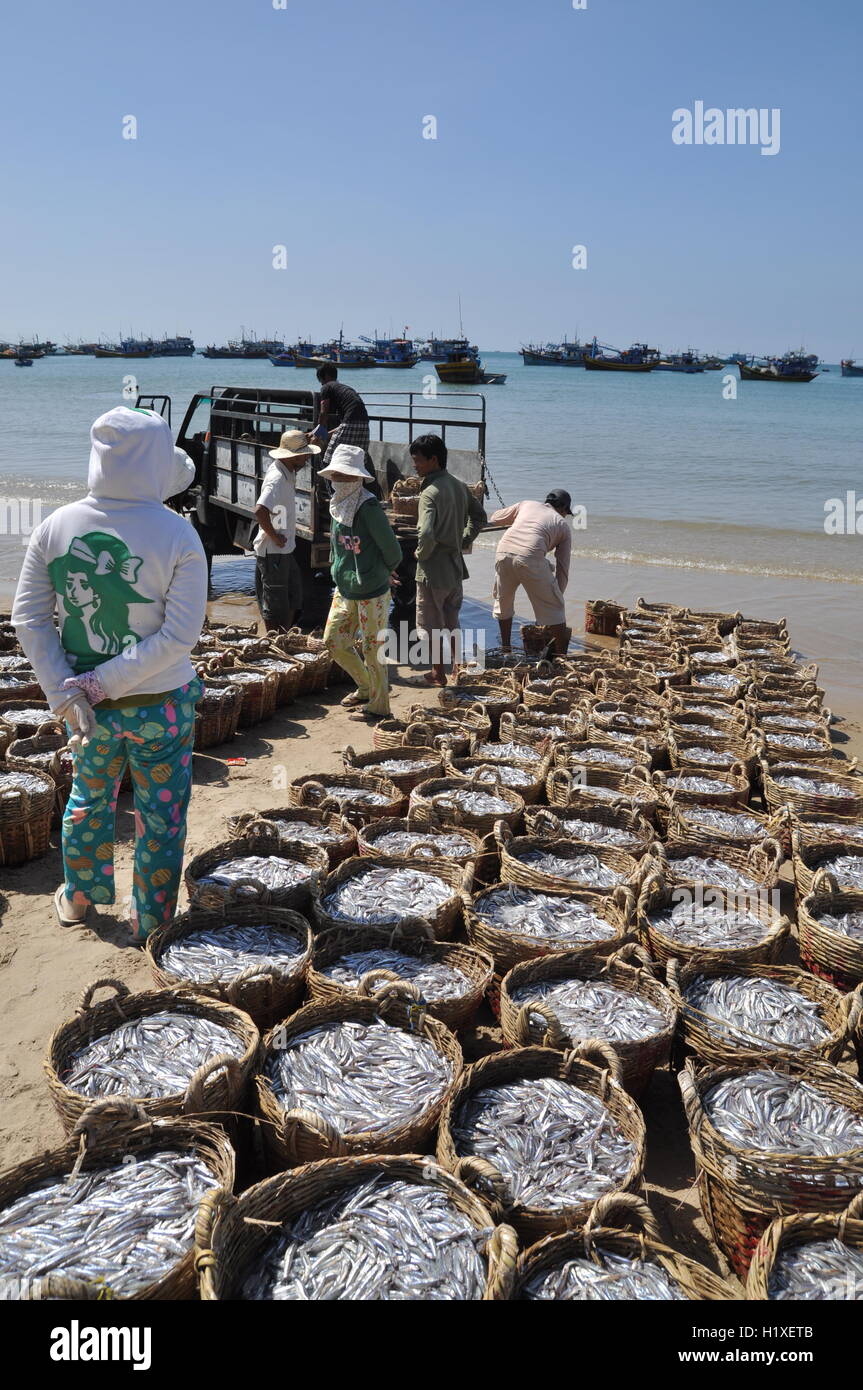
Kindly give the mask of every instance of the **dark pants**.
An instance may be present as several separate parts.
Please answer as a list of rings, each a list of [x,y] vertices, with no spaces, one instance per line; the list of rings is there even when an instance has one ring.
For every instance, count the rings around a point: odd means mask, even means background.
[[[258,557],[256,561],[255,585],[257,600],[267,629],[290,628],[303,603],[303,589],[301,572],[294,553],[282,554],[268,554]]]

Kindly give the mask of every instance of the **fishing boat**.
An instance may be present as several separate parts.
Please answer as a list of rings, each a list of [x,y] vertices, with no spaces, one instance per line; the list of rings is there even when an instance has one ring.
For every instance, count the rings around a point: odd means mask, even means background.
[[[559,344],[528,345],[520,350],[524,365],[531,365],[581,367],[584,365],[584,356],[589,350],[589,346],[578,341],[570,342],[565,339]]]
[[[802,383],[810,382],[819,374],[817,370],[818,359],[816,354],[805,354],[801,350],[796,352],[788,352],[781,357],[766,358],[761,364],[753,359],[747,363],[737,362],[741,380]]]
[[[14,365],[17,367],[32,367],[34,358],[25,356],[16,356],[14,360]]]
[[[718,356],[710,355],[701,359],[703,368],[706,371],[722,370],[726,364],[724,359]]]
[[[462,354],[475,356],[479,353],[477,346],[469,344],[468,340],[464,336],[454,339],[439,339],[432,336],[428,341],[418,344],[418,361],[445,362],[452,360],[453,354]]]
[[[375,367],[382,368],[410,369],[417,365],[419,358],[412,341],[406,337],[396,339],[377,339],[371,340],[371,348]],[[368,342],[369,340],[361,338],[360,342]]]
[[[600,344],[594,339],[589,350],[584,357],[584,367],[589,370],[645,373],[654,370],[659,360],[659,355],[656,349],[650,348],[645,344],[633,344],[629,349],[622,351]]]
[[[152,343],[152,355],[162,357],[193,356],[196,350],[193,338],[186,336],[178,336],[170,337],[166,335],[162,340]]]
[[[223,347],[208,346],[202,353],[205,358],[218,359],[262,360],[282,353],[285,349],[284,343],[278,340],[257,340],[254,336],[250,339],[242,338],[239,342],[231,340]]]
[[[691,374],[704,372],[705,368],[697,353],[692,350],[686,350],[685,352],[661,358],[655,365],[654,370]]]
[[[436,372],[441,382],[448,384],[479,385],[505,384],[506,374],[485,371],[478,356],[468,355],[455,356],[447,362],[436,364]]]
[[[844,377],[863,377],[863,365],[857,365],[854,359],[845,359],[841,361],[841,375]]]
[[[94,348],[93,355],[98,358],[116,358],[124,356],[119,346],[115,345],[100,345]]]

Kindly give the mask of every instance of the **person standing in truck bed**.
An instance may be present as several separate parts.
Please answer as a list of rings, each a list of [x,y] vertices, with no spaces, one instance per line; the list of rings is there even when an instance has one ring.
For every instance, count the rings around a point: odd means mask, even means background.
[[[549,626],[558,653],[564,653],[568,644],[564,596],[568,581],[573,530],[568,519],[572,514],[570,494],[562,489],[553,489],[543,502],[526,500],[492,513],[490,525],[507,527],[497,547],[493,613],[499,623],[501,642],[504,651],[510,648],[515,595],[519,587],[523,587],[534,611],[536,624]],[[555,556],[554,571],[546,556],[553,551]]]
[[[370,440],[369,419],[365,404],[357,391],[338,380],[338,371],[336,365],[328,363],[318,368],[316,375],[321,385],[319,419],[311,436],[320,442],[329,435],[326,451],[323,462],[324,466],[329,466],[336,448],[340,445],[350,445],[359,447],[367,454]]]

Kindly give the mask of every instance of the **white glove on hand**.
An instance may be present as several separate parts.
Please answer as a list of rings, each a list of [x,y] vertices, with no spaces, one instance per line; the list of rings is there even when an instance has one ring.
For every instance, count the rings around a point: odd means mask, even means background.
[[[72,731],[68,743],[70,750],[75,754],[88,744],[96,729],[97,721],[93,708],[82,693],[71,700],[55,713],[66,721]]]

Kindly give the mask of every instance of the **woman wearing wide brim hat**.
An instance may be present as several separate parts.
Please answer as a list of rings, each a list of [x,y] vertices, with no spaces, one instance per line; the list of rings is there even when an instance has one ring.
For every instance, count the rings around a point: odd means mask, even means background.
[[[366,469],[363,448],[343,443],[335,448],[330,463],[318,473],[332,483],[330,564],[335,590],[323,637],[332,656],[356,683],[357,689],[342,700],[343,705],[357,710],[356,717],[375,720],[390,715],[387,669],[380,661],[380,634],[387,631],[392,583],[398,582],[393,574],[402,561],[401,547],[380,504],[364,484],[375,482]],[[359,640],[362,658],[355,649]]]

